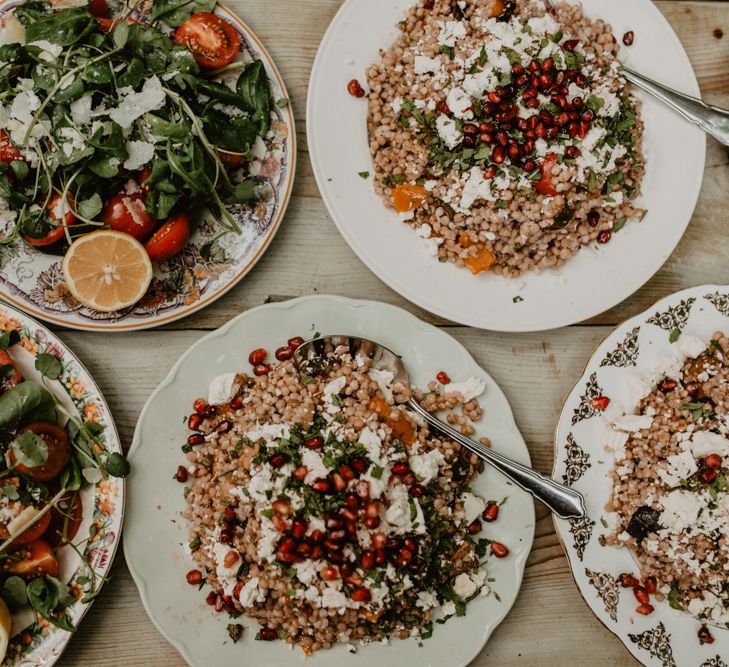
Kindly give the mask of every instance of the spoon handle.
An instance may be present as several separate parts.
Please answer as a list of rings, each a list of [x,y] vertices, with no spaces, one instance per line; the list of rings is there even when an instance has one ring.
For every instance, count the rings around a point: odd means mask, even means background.
[[[622,72],[627,80],[658,98],[689,121],[695,124],[724,145],[729,145],[729,111],[708,104],[697,98],[678,92],[624,66]]]
[[[466,437],[422,408],[416,401],[412,400],[407,404],[411,409],[425,419],[429,424],[483,459],[523,489],[530,493],[544,504],[557,516],[562,519],[573,518],[581,518],[587,516],[583,498],[580,494],[527,467],[513,461]]]

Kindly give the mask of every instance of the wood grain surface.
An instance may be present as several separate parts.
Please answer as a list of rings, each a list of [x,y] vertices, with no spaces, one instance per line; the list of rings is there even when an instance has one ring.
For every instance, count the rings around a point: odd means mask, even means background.
[[[699,203],[688,232],[668,262],[642,290],[611,310],[584,324],[541,334],[507,335],[477,331],[443,322],[409,304],[383,284],[354,256],[325,211],[312,175],[305,135],[305,106],[309,74],[320,40],[342,0],[233,0],[227,3],[250,25],[266,45],[285,77],[296,115],[300,153],[297,182],[288,215],[270,250],[245,280],[221,300],[196,315],[160,331],[118,335],[66,332],[59,333],[89,368],[111,405],[125,447],[129,447],[138,415],[145,400],[180,355],[201,336],[243,311],[267,302],[312,294],[335,293],[355,298],[375,299],[400,306],[427,320],[446,327],[494,377],[508,396],[536,467],[543,472],[550,472],[553,459],[553,434],[561,406],[597,343],[620,321],[641,311],[666,294],[702,283],[729,283],[729,248],[727,200],[729,189],[729,163],[726,150],[710,140],[705,177]],[[576,589],[548,514],[540,505],[534,547],[528,563],[523,589],[513,609],[473,665],[584,665],[638,665],[623,646],[592,614]],[[58,664],[65,667],[73,665],[178,666],[185,662],[155,629],[145,612],[120,551],[109,581]],[[729,107],[729,1],[657,0],[656,4],[676,30],[696,70],[704,96],[710,102]],[[243,654],[240,665],[249,665]]]

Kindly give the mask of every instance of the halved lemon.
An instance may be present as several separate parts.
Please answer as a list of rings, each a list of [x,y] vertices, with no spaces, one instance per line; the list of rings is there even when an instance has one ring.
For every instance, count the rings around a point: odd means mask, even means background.
[[[63,273],[68,287],[73,296],[81,303],[101,312],[109,312],[125,308],[136,303],[143,297],[149,286],[153,275],[152,264],[143,245],[130,235],[114,231],[100,230],[81,237],[71,245],[63,260]]]
[[[12,621],[11,615],[5,602],[0,597],[0,662],[2,662],[6,655],[9,643]]]

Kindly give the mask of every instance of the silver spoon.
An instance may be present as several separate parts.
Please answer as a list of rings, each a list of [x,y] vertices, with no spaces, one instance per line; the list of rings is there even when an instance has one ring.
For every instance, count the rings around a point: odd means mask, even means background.
[[[679,92],[641,74],[622,64],[621,71],[627,80],[643,90],[654,96],[692,123],[698,126],[705,132],[724,145],[729,146],[729,111],[712,105],[707,104],[698,98]],[[551,0],[544,0],[545,5],[550,13],[554,13],[555,7]]]
[[[480,457],[515,483],[541,501],[557,516],[564,519],[586,517],[586,512],[583,497],[578,493],[527,467],[513,461],[470,439],[429,413],[412,398],[406,406],[448,437]],[[334,354],[335,350],[343,348],[354,357],[366,357],[371,359],[371,368],[391,372],[394,376],[393,383],[410,387],[409,376],[402,360],[395,353],[381,345],[363,338],[336,335],[316,338],[301,345],[295,352],[294,361],[300,372],[315,376],[325,370],[327,357]]]

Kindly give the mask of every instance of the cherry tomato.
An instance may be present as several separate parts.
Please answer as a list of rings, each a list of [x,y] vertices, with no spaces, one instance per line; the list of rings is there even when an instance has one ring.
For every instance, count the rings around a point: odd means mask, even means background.
[[[219,149],[218,154],[221,161],[228,166],[232,168],[237,168],[243,163],[244,159],[243,155],[236,154],[227,152]]]
[[[45,575],[49,575],[54,577],[58,576],[59,568],[58,561],[50,545],[45,540],[39,539],[17,551],[17,555],[22,556],[22,560],[15,562],[11,561],[7,569],[10,573],[19,575],[30,579]]]
[[[42,438],[47,445],[48,453],[46,462],[41,466],[29,468],[21,464],[16,467],[18,471],[28,474],[34,482],[45,482],[53,479],[59,475],[68,463],[71,455],[71,447],[67,432],[62,428],[54,424],[46,422],[37,422],[24,428]],[[15,457],[11,449],[9,456],[11,463],[15,463]]]
[[[102,222],[113,230],[129,234],[138,240],[143,241],[150,236],[156,225],[156,221],[150,216],[145,207],[144,201],[145,197],[141,191],[132,194],[120,193],[110,198],[103,210],[101,216]]]
[[[44,514],[37,522],[18,536],[11,544],[11,548],[26,545],[39,539],[46,531],[51,521],[51,512],[49,511]],[[8,531],[6,527],[4,531]],[[7,536],[9,536],[9,531]]]
[[[64,536],[64,525],[65,527],[65,537],[67,541],[71,542],[77,533],[83,517],[83,508],[80,494],[76,492],[69,492],[63,496],[57,505],[55,505],[49,514],[50,518],[50,524],[45,534],[44,539],[48,541],[53,547],[57,546],[61,543]]]
[[[102,32],[111,32],[115,28],[119,21],[119,19],[113,20],[109,18],[101,16],[95,16],[96,20],[98,23]],[[131,25],[135,24],[139,24],[139,21],[129,18],[126,19],[127,24]]]
[[[191,16],[175,33],[174,40],[177,44],[187,46],[192,52],[197,62],[203,67],[213,69],[223,67],[231,62],[240,49],[240,38],[234,27],[228,22],[211,13],[205,12],[200,12]]]
[[[91,0],[90,11],[93,16],[97,18],[109,18],[109,10],[107,5],[106,0]]]
[[[183,248],[189,239],[191,231],[188,219],[184,213],[180,213],[166,221],[145,244],[145,248],[149,256],[152,261],[163,261],[169,259],[179,253]]]
[[[0,350],[0,367],[7,366],[12,366],[15,370],[6,377],[1,380],[0,387],[5,391],[20,383],[23,380],[22,375],[8,353],[4,350]]]
[[[535,188],[539,194],[547,196],[555,196],[558,194],[551,181],[552,169],[557,162],[557,158],[555,154],[551,153],[546,156],[544,161],[540,168],[541,170],[542,176],[541,180],[536,183]]]
[[[39,238],[35,238],[28,235],[23,235],[26,242],[35,247],[45,247],[50,246],[61,240],[65,234],[64,224],[58,224],[51,228],[45,236]],[[49,217],[56,222],[60,222],[60,217],[57,212],[60,201],[60,195],[57,194],[52,197],[48,207]],[[75,215],[69,210],[65,215],[65,226],[70,226],[74,224],[76,220]],[[73,200],[70,194],[67,194],[67,201],[70,207],[73,208]]]
[[[0,161],[8,164],[14,161],[24,159],[22,155],[12,142],[5,130],[0,129]]]

